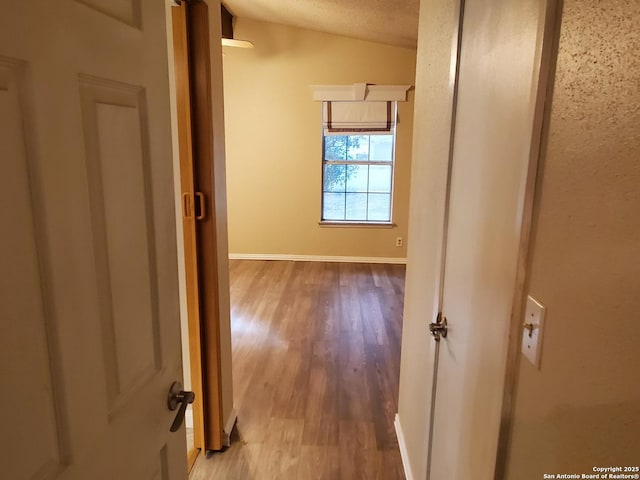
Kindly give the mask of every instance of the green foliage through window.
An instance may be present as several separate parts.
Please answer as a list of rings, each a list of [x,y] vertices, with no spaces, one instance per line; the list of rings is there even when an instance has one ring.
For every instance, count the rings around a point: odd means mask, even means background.
[[[322,221],[391,222],[391,208],[394,134],[383,135],[325,135],[323,150],[323,200]]]

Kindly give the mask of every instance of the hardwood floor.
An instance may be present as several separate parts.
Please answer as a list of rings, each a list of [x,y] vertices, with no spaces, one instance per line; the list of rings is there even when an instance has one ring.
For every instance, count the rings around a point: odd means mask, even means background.
[[[393,423],[397,402],[405,267],[401,265],[236,260],[230,262],[234,391],[238,420],[230,448],[223,452],[200,456],[192,471],[191,480],[354,479],[404,479]]]

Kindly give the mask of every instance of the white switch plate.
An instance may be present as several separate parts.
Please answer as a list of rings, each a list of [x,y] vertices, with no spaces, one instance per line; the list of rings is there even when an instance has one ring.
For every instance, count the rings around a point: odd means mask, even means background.
[[[545,307],[531,296],[528,296],[526,306],[523,324],[533,324],[533,329],[523,328],[522,347],[522,351],[525,356],[532,364],[538,368],[540,367],[540,359],[541,345],[544,323],[545,311]]]

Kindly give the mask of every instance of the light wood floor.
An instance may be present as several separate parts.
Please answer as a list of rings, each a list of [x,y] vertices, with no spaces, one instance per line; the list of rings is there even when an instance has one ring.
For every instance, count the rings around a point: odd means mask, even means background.
[[[397,403],[404,280],[404,266],[333,263],[237,260],[230,263],[234,391],[238,420],[230,448],[223,452],[200,456],[192,471],[191,480],[354,479],[404,479],[393,423]]]

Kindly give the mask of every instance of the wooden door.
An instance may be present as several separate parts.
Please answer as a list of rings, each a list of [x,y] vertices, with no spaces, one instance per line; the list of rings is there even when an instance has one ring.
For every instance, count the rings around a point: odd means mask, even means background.
[[[440,341],[432,429],[430,476],[431,480],[473,478],[481,480],[494,478],[505,387],[511,318],[519,312],[518,292],[522,290],[519,262],[524,252],[521,246],[526,244],[540,130],[540,114],[538,89],[547,0],[484,0],[464,3],[457,100],[446,232],[441,309],[448,322],[448,336]]]
[[[188,466],[190,471],[198,455],[205,448],[204,427],[202,344],[202,334],[200,310],[200,292],[198,278],[198,258],[195,202],[196,198],[195,177],[193,162],[193,121],[191,105],[189,38],[187,14],[188,2],[184,2],[171,8],[175,79],[176,87],[177,122],[180,165],[180,188],[185,271],[185,285],[187,312],[189,366],[190,378],[185,380],[197,396],[191,408],[193,423],[193,442],[188,442],[187,449]]]
[[[194,451],[189,451],[189,462],[191,467],[199,450],[222,450],[223,444],[222,394],[220,347],[218,263],[216,248],[218,242],[215,215],[213,164],[214,160],[210,52],[211,33],[208,6],[205,1],[187,2],[172,8],[173,41],[176,78],[176,97],[180,155],[180,180],[182,200],[182,217],[185,259],[185,269],[191,374],[191,385],[197,396],[193,406],[194,430]]]
[[[81,0],[16,2],[3,0],[0,18],[0,144],[2,172],[0,176],[0,282],[0,364],[4,393],[0,402],[2,477],[14,479],[108,480],[119,479],[186,479],[185,432],[168,432],[175,414],[167,409],[167,395],[172,382],[181,378],[181,363],[165,14],[163,1],[151,0]]]

